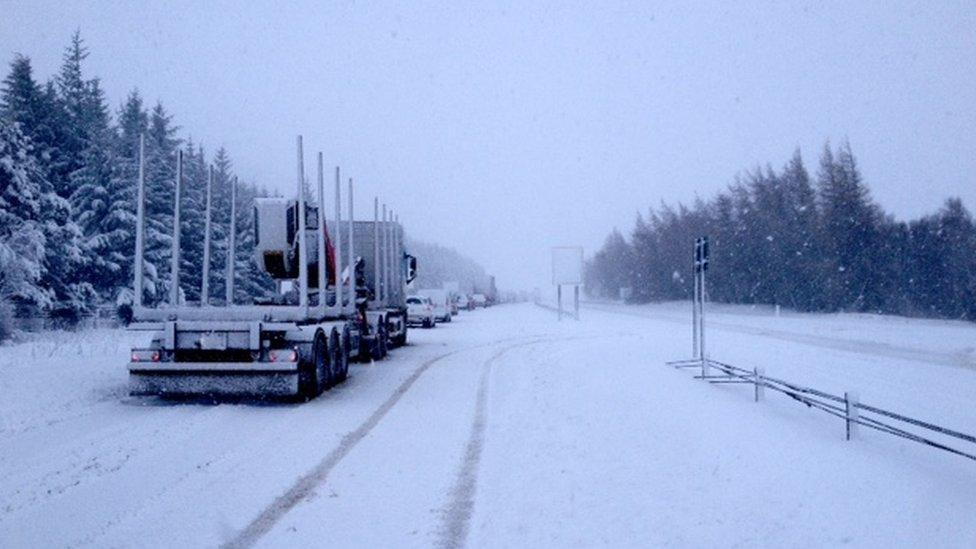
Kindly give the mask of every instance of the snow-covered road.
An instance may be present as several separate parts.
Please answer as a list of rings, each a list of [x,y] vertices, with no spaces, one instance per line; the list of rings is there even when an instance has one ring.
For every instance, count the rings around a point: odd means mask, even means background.
[[[689,354],[687,320],[676,306],[586,308],[582,322],[555,322],[552,312],[527,304],[463,313],[452,324],[411,332],[412,344],[381,363],[353,366],[349,380],[311,403],[299,405],[179,403],[126,397],[124,364],[131,335],[116,330],[81,333],[0,348],[0,546],[513,546],[613,545],[745,546],[976,546],[976,463],[874,432],[846,443],[841,422],[772,395],[757,405],[744,387],[706,385],[662,363]],[[710,343],[715,356],[829,390],[859,389],[864,400],[972,432],[976,420],[976,371],[967,364],[966,341],[975,341],[976,329],[964,324],[840,315],[775,317],[733,310],[720,313]],[[856,341],[882,351],[873,355]]]

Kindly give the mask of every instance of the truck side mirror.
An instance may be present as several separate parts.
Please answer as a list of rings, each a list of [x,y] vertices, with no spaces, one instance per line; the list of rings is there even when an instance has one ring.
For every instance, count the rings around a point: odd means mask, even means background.
[[[409,255],[406,255],[407,261],[407,284],[411,283],[416,277],[417,271],[417,262],[416,257]]]

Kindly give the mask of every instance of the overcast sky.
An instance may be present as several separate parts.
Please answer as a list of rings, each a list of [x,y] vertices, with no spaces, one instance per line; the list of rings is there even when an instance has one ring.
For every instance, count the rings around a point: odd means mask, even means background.
[[[6,64],[17,51],[32,58],[39,79],[55,73],[72,31],[80,29],[88,47],[87,76],[100,76],[114,109],[134,87],[150,102],[162,101],[185,131],[210,149],[227,146],[240,176],[287,193],[295,187],[294,135],[304,133],[307,151],[324,151],[326,162],[358,180],[358,212],[365,214],[375,193],[397,210],[411,235],[455,247],[480,261],[507,289],[547,285],[550,246],[580,244],[592,253],[614,225],[629,233],[637,211],[659,203],[711,197],[743,169],[770,162],[778,168],[799,145],[812,172],[825,139],[850,141],[876,200],[901,219],[935,211],[947,196],[958,195],[973,210],[976,199],[976,2],[810,2],[791,6],[762,2],[660,2],[552,4],[526,2],[469,4],[277,2],[0,2],[0,54]]]

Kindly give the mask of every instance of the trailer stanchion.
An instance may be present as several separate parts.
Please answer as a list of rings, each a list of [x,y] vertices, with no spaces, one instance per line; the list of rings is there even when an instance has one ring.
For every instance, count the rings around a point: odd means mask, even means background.
[[[336,259],[335,278],[335,283],[336,303],[338,307],[340,316],[345,314],[345,304],[343,288],[341,280],[343,265],[343,250],[341,234],[342,219],[341,212],[341,185],[340,168],[337,166],[335,170],[335,210],[336,228],[335,233],[336,237],[334,246]]]
[[[143,304],[143,272],[145,209],[145,136],[140,134],[139,149],[139,163],[137,199],[137,221],[135,237],[134,278],[134,286],[133,307],[141,308]]]
[[[179,278],[180,266],[181,202],[181,189],[183,177],[183,152],[181,148],[177,152],[177,162],[174,195],[174,218],[171,253],[171,282],[169,302],[171,307],[176,307],[179,303]]]
[[[373,255],[374,301],[381,304],[383,299],[381,285],[380,260],[379,229],[379,202],[378,197],[374,197],[373,243]]]
[[[382,222],[380,225],[380,264],[383,270],[383,273],[380,279],[380,287],[383,288],[383,308],[390,299],[390,293],[389,278],[386,271],[387,267],[386,260],[388,256],[387,251],[387,244],[386,239],[387,235],[386,228],[386,204],[383,204],[383,213]]]
[[[317,189],[318,211],[318,220],[319,232],[317,240],[318,269],[317,276],[318,293],[320,316],[325,317],[329,305],[327,301],[327,263],[325,237],[327,230],[324,197],[324,172],[323,155],[320,151],[317,156]]]
[[[397,213],[394,223],[394,244],[393,248],[394,258],[394,272],[395,276],[394,285],[398,292],[402,290],[403,286],[402,282],[404,277],[403,260],[402,256],[398,255],[398,251],[401,250],[401,241],[399,217]]]
[[[202,282],[201,291],[201,306],[209,306],[209,281],[211,250],[211,233],[212,205],[212,191],[214,176],[214,167],[210,164],[208,174],[206,193],[205,219]]]
[[[387,221],[386,226],[386,287],[390,289],[390,299],[385,306],[389,307],[399,298],[399,293],[393,286],[393,208],[390,208],[390,217]]]
[[[230,207],[230,220],[228,234],[228,240],[226,262],[227,271],[226,288],[226,295],[225,300],[227,305],[233,305],[234,301],[235,282],[236,242],[236,196],[237,180],[236,176],[231,180]]]
[[[302,136],[298,135],[297,140],[297,157],[298,165],[297,182],[299,246],[299,305],[305,310],[306,316],[308,311],[308,270],[307,266],[308,258],[307,249],[305,180],[303,156],[303,147]]]
[[[354,220],[353,197],[353,178],[348,178],[348,233],[349,245],[348,256],[349,284],[351,311],[353,314],[356,309],[356,292],[355,269]]]

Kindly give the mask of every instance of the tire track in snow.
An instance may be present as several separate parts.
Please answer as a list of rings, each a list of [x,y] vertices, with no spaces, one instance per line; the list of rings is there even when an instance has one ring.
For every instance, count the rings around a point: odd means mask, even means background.
[[[445,548],[462,547],[466,539],[471,515],[473,510],[479,464],[484,441],[487,411],[487,396],[492,363],[506,352],[515,348],[540,342],[536,341],[497,350],[483,365],[483,370],[479,384],[476,399],[474,420],[464,454],[461,467],[451,494],[450,502],[444,511],[444,517],[440,534],[439,546]]]
[[[604,338],[609,336],[571,336],[565,337],[545,338],[514,344],[498,350],[482,364],[483,370],[477,392],[474,417],[470,433],[459,472],[448,504],[443,510],[444,515],[439,534],[438,546],[447,549],[461,548],[465,545],[474,508],[478,474],[481,456],[484,445],[487,422],[487,403],[491,372],[496,361],[509,351],[542,343],[553,343],[565,341],[572,341],[597,337]],[[634,337],[635,334],[620,334],[608,337]]]
[[[330,452],[318,465],[301,477],[286,491],[278,497],[232,539],[221,546],[225,548],[243,548],[252,547],[266,534],[292,509],[313,495],[317,487],[325,482],[332,470],[365,438],[429,368],[445,359],[461,353],[492,346],[514,340],[523,340],[538,335],[507,338],[463,348],[436,356],[422,363],[359,427],[344,436],[337,447]],[[498,354],[512,346],[501,349]]]

